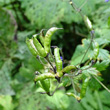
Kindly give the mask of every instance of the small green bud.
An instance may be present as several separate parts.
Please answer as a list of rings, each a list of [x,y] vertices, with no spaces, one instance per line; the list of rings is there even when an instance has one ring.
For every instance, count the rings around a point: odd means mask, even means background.
[[[84,21],[86,24],[87,28],[91,31],[93,30],[92,24],[88,17],[85,15],[84,16]]]

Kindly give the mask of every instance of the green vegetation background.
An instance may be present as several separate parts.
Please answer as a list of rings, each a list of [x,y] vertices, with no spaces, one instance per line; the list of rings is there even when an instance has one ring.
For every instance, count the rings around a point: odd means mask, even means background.
[[[91,84],[88,89],[85,98],[79,103],[72,97],[67,97],[64,91],[71,88],[62,88],[55,93],[51,98],[46,95],[42,95],[38,93],[39,89],[37,85],[35,87],[33,80],[35,71],[42,71],[43,67],[36,58],[32,56],[27,47],[25,41],[26,37],[31,37],[34,33],[39,33],[41,29],[48,29],[54,26],[65,29],[57,33],[52,37],[52,45],[56,45],[63,49],[64,55],[67,60],[71,61],[71,64],[75,64],[79,63],[85,50],[86,50],[86,46],[80,49],[80,44],[87,45],[87,40],[84,42],[82,42],[82,39],[90,39],[90,36],[86,27],[82,19],[79,14],[72,9],[67,0],[0,0],[0,110],[110,110],[110,94],[99,85],[95,80],[91,81]],[[110,48],[110,2],[106,2],[103,0],[89,0],[82,8],[82,12],[88,16],[92,22],[95,30],[96,41],[99,43],[102,48],[100,56],[103,60],[101,64],[97,66],[98,70],[101,71],[102,77],[102,82],[110,89],[110,54],[109,56]],[[86,0],[73,0],[79,8]],[[87,55],[84,61],[88,59]]]

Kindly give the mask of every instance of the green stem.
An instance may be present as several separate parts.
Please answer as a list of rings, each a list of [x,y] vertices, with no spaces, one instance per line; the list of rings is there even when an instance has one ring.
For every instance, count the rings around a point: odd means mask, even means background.
[[[101,46],[101,48],[105,48],[108,44],[105,44]]]
[[[89,49],[92,44],[94,36],[93,32],[91,30],[91,40],[89,45],[81,61],[79,65],[82,63]]]
[[[57,85],[55,89],[50,96],[53,96],[55,92],[58,88],[60,83],[57,83]]]
[[[72,79],[73,78],[70,78],[72,85],[74,92],[75,96],[76,94],[75,85]]]
[[[46,58],[45,56],[45,58],[52,68],[54,72],[55,74],[56,72],[56,71],[53,65],[50,61],[48,57],[48,54]]]
[[[82,7],[86,4],[88,0],[86,0],[80,7],[79,9],[81,10]]]
[[[81,8],[77,8],[76,5],[71,1],[73,0],[69,0],[70,2],[70,4],[73,8],[74,9],[80,14],[84,21],[84,15],[81,11]],[[80,65],[83,61],[91,45],[94,37],[94,33],[92,29],[91,34],[91,40],[89,45],[81,61],[79,64]],[[84,2],[84,4],[85,4],[85,3]]]
[[[97,77],[92,75],[100,84],[100,85],[104,86],[102,87],[105,88],[110,94],[110,90],[101,82],[100,81]]]

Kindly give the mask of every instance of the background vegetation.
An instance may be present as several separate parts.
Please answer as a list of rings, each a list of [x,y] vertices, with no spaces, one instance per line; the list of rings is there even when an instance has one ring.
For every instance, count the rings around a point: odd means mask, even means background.
[[[48,29],[54,26],[61,27],[64,29],[58,33],[56,33],[52,38],[52,45],[58,45],[63,50],[65,59],[72,62],[70,63],[77,65],[80,61],[88,44],[88,39],[90,39],[89,33],[82,19],[78,13],[74,11],[67,0],[0,0],[0,110],[110,110],[110,94],[99,85],[97,81],[92,80],[87,91],[86,96],[79,104],[74,98],[66,96],[64,92],[71,88],[71,86],[64,88],[59,88],[62,90],[55,92],[54,96],[50,97],[46,95],[38,94],[39,88],[33,81],[35,71],[42,71],[43,67],[37,59],[32,56],[27,47],[25,41],[26,37],[31,37],[34,33],[39,33],[41,29]],[[97,69],[101,72],[102,77],[101,81],[110,89],[110,77],[109,73],[110,69],[110,13],[110,1],[106,2],[103,0],[88,0],[86,4],[82,8],[82,12],[88,16],[92,22],[95,30],[95,40],[99,43],[100,47],[100,53],[99,58],[104,61],[96,65]],[[75,4],[79,7],[86,1],[84,0],[74,0]],[[86,57],[83,62],[83,63],[89,58],[87,54]],[[81,45],[82,44],[85,46],[81,47]]]

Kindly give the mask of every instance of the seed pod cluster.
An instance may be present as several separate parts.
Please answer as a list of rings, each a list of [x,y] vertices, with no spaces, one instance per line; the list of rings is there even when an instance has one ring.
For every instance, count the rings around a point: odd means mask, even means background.
[[[50,84],[51,79],[58,79],[56,80],[60,83],[61,82],[63,77],[62,76],[66,77],[66,76],[70,78],[68,79],[74,78],[74,80],[76,85],[76,81],[79,85],[79,80],[81,79],[83,75],[82,69],[83,70],[79,65],[77,69],[77,67],[73,65],[69,65],[63,68],[63,65],[64,61],[60,55],[60,49],[57,47],[54,48],[54,55],[52,55],[53,59],[53,62],[55,59],[55,63],[51,62],[51,61],[48,54],[52,52],[50,51],[51,43],[51,38],[54,33],[59,29],[61,29],[62,28],[52,27],[46,33],[46,35],[43,34],[43,30],[42,29],[39,35],[40,35],[38,38],[38,34],[34,35],[33,36],[31,39],[26,38],[26,43],[29,49],[33,56],[38,57],[36,56],[44,57],[42,58],[47,60],[46,61],[50,64],[51,68],[50,67],[51,72],[49,72],[41,74],[37,74],[34,80],[34,81],[38,83],[42,89],[44,89],[47,94],[50,95],[50,90],[51,82]],[[78,97],[76,94],[69,92],[71,93],[67,93],[68,96],[72,96],[73,97],[79,101],[83,98],[84,98],[90,77],[86,77],[82,84],[82,88],[81,89],[78,85],[80,92],[79,90],[80,95]],[[93,46],[93,59],[95,62],[97,58],[99,53],[99,45],[98,43],[94,41]],[[89,30],[91,31],[93,30],[91,22],[86,15],[85,17],[84,15],[84,19]],[[71,81],[70,81],[68,82],[73,85],[75,83]],[[73,72],[75,73],[75,74],[68,74]],[[77,73],[79,74],[76,75],[76,72]],[[76,89],[75,87],[74,89]]]
[[[44,58],[47,58],[48,53],[50,52],[51,38],[54,33],[59,29],[61,28],[53,27],[51,28],[47,31],[47,32],[45,36],[44,37],[43,31],[45,30],[41,30],[39,38],[39,40],[38,39],[38,34],[32,35],[34,36],[30,39],[27,38],[26,41],[26,43],[30,51],[35,57],[40,56]],[[46,73],[38,75],[37,75],[34,80],[35,82],[39,82],[39,84],[41,87],[42,88],[47,92],[45,93],[49,93],[50,85],[50,78],[55,78],[55,75],[51,73]],[[59,63],[56,63],[58,68],[56,69],[60,69],[58,71],[62,69],[62,67],[61,69]],[[61,64],[62,66],[62,62],[60,62]],[[40,43],[39,41],[40,40]]]
[[[39,40],[40,38],[40,43],[37,38],[38,34],[34,35],[33,35],[32,39],[28,39],[27,37],[26,41],[27,45],[31,53],[35,56],[40,55],[38,56],[45,57],[46,57],[49,52],[50,52],[51,38],[54,33],[59,29],[60,29],[62,28],[53,27],[51,28],[47,31],[47,32],[45,36],[43,35],[43,31],[45,30],[41,30]]]

